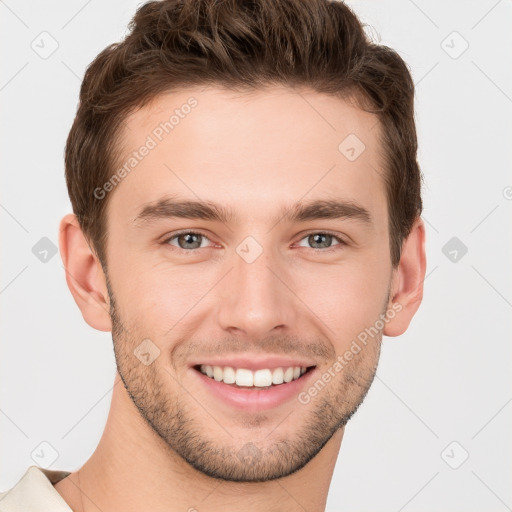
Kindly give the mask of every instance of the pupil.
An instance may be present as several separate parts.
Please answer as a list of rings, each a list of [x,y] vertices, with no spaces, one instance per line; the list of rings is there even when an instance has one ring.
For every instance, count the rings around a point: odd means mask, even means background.
[[[329,242],[331,238],[331,235],[325,234],[315,234],[311,236],[313,240],[313,243],[318,243],[323,245],[323,246],[327,247],[329,246]],[[326,239],[322,244],[321,239],[322,237]]]
[[[197,239],[194,243],[194,238],[198,238],[200,235],[188,233],[189,234],[182,235],[182,239],[183,237],[185,240],[185,244],[192,244],[195,246],[191,248],[196,248],[200,246],[200,242],[198,245]],[[191,247],[187,245],[187,247],[181,247],[184,248],[189,248]]]

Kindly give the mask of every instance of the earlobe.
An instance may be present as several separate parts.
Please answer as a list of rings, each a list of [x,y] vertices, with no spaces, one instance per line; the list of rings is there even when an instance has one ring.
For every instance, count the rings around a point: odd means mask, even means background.
[[[61,221],[59,231],[59,243],[61,255],[66,274],[66,281],[75,301],[80,309],[84,319],[91,327],[103,331],[111,331],[111,323],[109,311],[109,302],[105,276],[98,258],[91,250],[74,214],[68,214]]]
[[[423,283],[425,278],[426,266],[425,241],[425,228],[422,219],[418,218],[415,222],[407,239],[403,242],[400,262],[394,273],[391,287],[392,291],[388,308],[392,308],[396,313],[387,323],[383,332],[385,336],[399,336],[406,331],[423,298]]]

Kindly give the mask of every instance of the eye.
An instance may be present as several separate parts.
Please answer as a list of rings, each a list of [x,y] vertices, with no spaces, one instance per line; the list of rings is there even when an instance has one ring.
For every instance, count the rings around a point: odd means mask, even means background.
[[[179,249],[190,252],[192,250],[198,249],[204,247],[203,242],[206,240],[210,241],[207,236],[198,232],[186,231],[179,233],[175,234],[165,240],[163,243],[171,245]],[[172,243],[176,241],[178,244]]]
[[[307,235],[300,241],[304,240],[313,247],[309,247],[317,250],[323,250],[327,253],[329,249],[334,250],[332,244],[333,241],[337,241],[339,243],[334,245],[334,247],[338,245],[343,246],[347,244],[339,237],[333,234],[326,232],[315,232]],[[323,249],[328,249],[326,251]]]
[[[164,240],[163,243],[175,247],[179,250],[187,252],[191,252],[197,249],[204,248],[208,246],[207,242],[211,240],[206,235],[200,232],[188,231],[176,233]],[[343,239],[336,235],[326,232],[314,232],[308,234],[302,238],[298,245],[305,246],[301,243],[304,239],[311,249],[325,252],[334,251],[336,246],[342,246],[346,245]],[[339,242],[333,245],[334,241]]]

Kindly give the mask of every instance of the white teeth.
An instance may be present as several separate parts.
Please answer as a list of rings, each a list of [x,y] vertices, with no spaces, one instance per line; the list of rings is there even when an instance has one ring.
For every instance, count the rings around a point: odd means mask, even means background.
[[[213,370],[212,366],[208,365],[201,365],[201,372],[205,374],[209,377],[213,377]]]
[[[236,384],[239,386],[243,386],[252,387],[254,383],[254,378],[253,373],[251,370],[245,369],[237,369],[236,372]]]
[[[222,368],[218,366],[214,366],[213,369],[213,376],[216,381],[220,381],[223,380],[223,372]]]
[[[224,369],[223,382],[227,384],[232,384],[236,382],[236,375],[235,370],[231,367],[225,367]]]
[[[290,382],[297,379],[305,373],[307,369],[306,367],[278,367],[273,370],[269,369],[261,369],[254,371],[247,369],[239,368],[204,365],[200,365],[200,372],[217,381],[222,381],[226,384],[234,384],[245,387],[268,387],[272,385],[277,385]]]
[[[259,387],[263,387],[270,386],[272,383],[272,372],[268,369],[262,369],[255,372],[254,373],[254,386]]]
[[[284,373],[282,368],[277,368],[273,371],[272,382],[274,385],[281,384],[285,381],[283,379]]]
[[[294,370],[294,368],[292,367],[288,367],[284,373],[283,381],[287,383],[293,380]]]

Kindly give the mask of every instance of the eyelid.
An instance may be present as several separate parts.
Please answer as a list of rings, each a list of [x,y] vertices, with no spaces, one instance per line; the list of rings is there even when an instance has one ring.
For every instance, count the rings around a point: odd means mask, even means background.
[[[332,236],[335,237],[341,241],[346,241],[342,238],[342,234],[340,233],[328,230],[317,229],[313,229],[308,231],[307,231],[300,234],[301,237],[300,240],[305,237],[314,234],[327,234]]]

